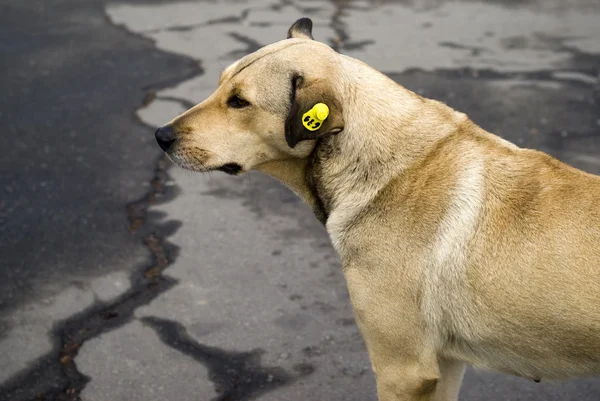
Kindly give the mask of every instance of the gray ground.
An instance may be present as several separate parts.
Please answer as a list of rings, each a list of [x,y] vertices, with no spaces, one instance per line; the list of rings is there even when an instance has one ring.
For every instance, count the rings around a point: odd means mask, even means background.
[[[176,2],[145,0],[124,2],[95,0],[4,0],[0,8],[0,118],[4,136],[0,175],[0,401],[49,400],[123,401],[128,400],[320,400],[375,401],[374,381],[364,347],[355,327],[338,259],[324,231],[306,206],[275,181],[255,173],[235,178],[219,173],[201,177],[174,167],[161,156],[152,136],[153,128],[210,94],[224,65],[260,46],[284,38],[288,26],[301,15],[313,18],[316,38],[389,74],[402,85],[464,111],[485,128],[523,146],[540,149],[589,172],[600,173],[600,3],[596,1],[342,1],[277,0]],[[591,379],[552,384],[468,370],[460,400],[600,400],[600,381]]]

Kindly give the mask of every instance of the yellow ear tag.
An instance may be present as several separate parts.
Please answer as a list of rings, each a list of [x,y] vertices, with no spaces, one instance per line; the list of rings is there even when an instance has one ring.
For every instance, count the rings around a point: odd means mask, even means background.
[[[313,106],[313,108],[305,113],[302,118],[302,123],[308,130],[313,131],[317,130],[321,128],[322,124],[329,114],[329,109],[327,105],[323,103],[318,103]]]

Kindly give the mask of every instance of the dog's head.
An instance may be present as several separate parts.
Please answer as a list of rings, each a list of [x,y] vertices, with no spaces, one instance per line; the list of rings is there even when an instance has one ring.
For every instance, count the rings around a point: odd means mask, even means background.
[[[255,168],[261,164],[273,161],[308,157],[315,145],[315,140],[322,136],[336,134],[344,129],[341,104],[336,86],[338,55],[331,47],[312,39],[312,23],[310,19],[304,18],[295,22],[288,31],[288,38],[265,47],[239,60],[227,68],[221,75],[217,89],[210,97],[157,130],[155,135],[159,144],[172,160],[182,167],[198,171],[220,170],[233,175]],[[320,103],[326,104],[325,113],[315,114],[313,107]]]

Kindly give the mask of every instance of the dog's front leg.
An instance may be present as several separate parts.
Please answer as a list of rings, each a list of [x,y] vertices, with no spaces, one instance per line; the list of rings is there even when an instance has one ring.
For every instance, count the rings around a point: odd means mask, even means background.
[[[433,400],[436,401],[457,401],[459,392],[461,386],[466,365],[464,362],[443,359],[439,359],[440,379],[437,385],[436,391]]]
[[[434,365],[415,360],[398,361],[392,362],[383,362],[384,366],[376,371],[378,401],[457,401],[462,380],[465,364],[461,362],[449,361],[440,361],[438,375],[431,375]],[[381,365],[381,358],[373,354],[372,358],[373,362]]]
[[[422,316],[418,301],[418,288],[407,283],[399,283],[398,276],[386,271],[367,269],[363,266],[344,269],[357,324],[365,342],[377,381],[378,401],[456,401],[464,369],[464,364],[439,359],[431,338],[431,334]]]

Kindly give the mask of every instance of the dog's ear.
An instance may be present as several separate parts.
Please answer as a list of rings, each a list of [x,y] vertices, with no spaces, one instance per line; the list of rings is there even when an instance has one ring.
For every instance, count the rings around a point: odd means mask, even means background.
[[[307,18],[300,18],[290,27],[288,31],[287,38],[299,38],[308,39],[313,40],[312,31],[313,24],[311,19]]]
[[[298,142],[305,140],[314,140],[329,135],[334,135],[339,133],[344,129],[344,124],[341,104],[335,97],[330,85],[324,80],[314,80],[306,83],[303,77],[296,75],[292,77],[291,104],[285,124],[285,135],[288,145],[293,149]],[[310,119],[310,113],[318,103],[321,108],[323,103],[326,107],[327,112],[324,121],[317,118]],[[307,128],[307,124],[311,129]]]

